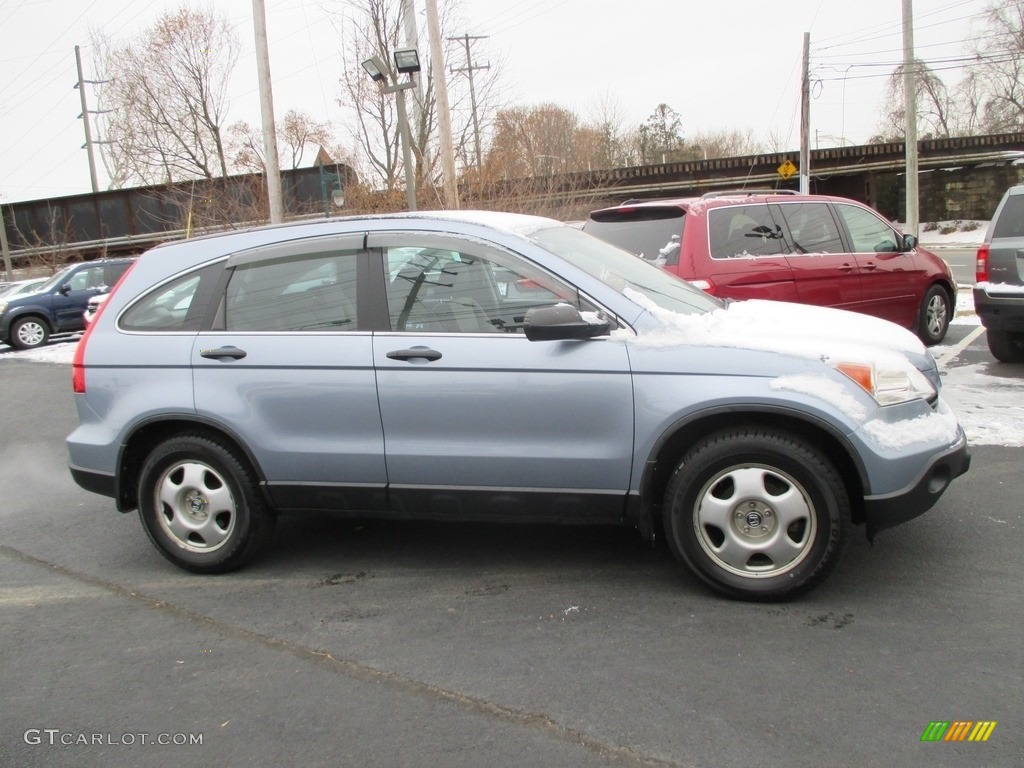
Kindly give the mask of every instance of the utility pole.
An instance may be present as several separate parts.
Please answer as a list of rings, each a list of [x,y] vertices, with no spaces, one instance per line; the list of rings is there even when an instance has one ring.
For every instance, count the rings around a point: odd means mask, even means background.
[[[98,81],[84,81],[80,49],[77,44],[74,48],[75,52],[78,80],[75,86],[79,91],[82,113],[78,116],[83,120],[85,137],[85,142],[83,146],[87,151],[88,160],[92,190],[94,194],[98,192],[98,180],[93,151],[93,142],[92,138],[85,90],[84,86],[86,82],[94,83]]]
[[[418,31],[414,0],[402,0],[401,5],[405,39],[405,47],[419,49]],[[417,83],[412,101],[410,132],[412,124],[417,127],[417,141],[419,138],[419,129],[422,124],[422,116],[425,100],[424,81],[422,76],[418,73],[409,75]],[[419,173],[419,167],[420,163],[429,168],[430,164],[426,158],[417,158],[417,177]],[[426,142],[424,142],[424,151],[427,151]]]
[[[809,62],[810,37],[809,32],[805,32],[803,38],[803,57],[801,95],[800,151],[799,174],[799,193],[804,194],[809,194],[810,166],[810,95]]]
[[[917,126],[916,69],[914,53],[912,0],[903,0],[902,11],[904,62],[905,130],[906,174],[905,234],[919,236],[918,155]]]
[[[5,278],[10,281],[13,281],[13,271],[8,240],[6,234],[6,222],[4,216],[3,206],[0,204],[0,250],[2,250],[2,254],[5,273]]]
[[[456,175],[450,111],[444,62],[442,50],[437,5],[437,0],[426,0],[427,22],[432,68],[437,104],[439,139],[441,154],[443,197],[446,208],[456,209],[460,207]]]
[[[478,176],[482,182],[482,161],[480,135],[477,106],[473,74],[474,70],[485,70],[490,69],[490,63],[473,66],[471,52],[471,41],[486,39],[488,36],[471,36],[466,33],[460,38],[447,38],[451,41],[462,40],[466,53],[466,66],[462,68],[451,67],[450,71],[454,74],[462,72],[467,72],[470,90],[475,147],[475,154]]]
[[[271,81],[265,7],[264,0],[252,0],[257,69],[264,141],[265,167],[271,223],[282,223],[284,219],[284,207],[276,140],[276,133]]]

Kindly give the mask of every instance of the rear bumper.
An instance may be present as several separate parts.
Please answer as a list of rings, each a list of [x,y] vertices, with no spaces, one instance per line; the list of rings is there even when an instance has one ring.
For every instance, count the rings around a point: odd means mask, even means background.
[[[999,331],[1024,332],[1024,292],[1017,294],[1008,294],[990,293],[988,288],[980,288],[976,286],[973,291],[975,311],[981,322],[985,328]]]
[[[913,483],[900,491],[882,496],[870,496],[865,498],[864,513],[868,539],[872,540],[879,531],[904,523],[926,512],[937,502],[952,480],[969,470],[971,458],[966,438],[961,432],[961,440],[950,449],[936,457]]]
[[[69,465],[70,473],[77,484],[84,489],[107,497],[116,498],[116,478],[112,475],[105,474],[75,466]]]

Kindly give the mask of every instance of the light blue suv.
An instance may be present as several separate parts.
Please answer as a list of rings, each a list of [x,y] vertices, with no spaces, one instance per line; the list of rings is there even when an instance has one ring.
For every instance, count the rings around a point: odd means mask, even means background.
[[[270,539],[277,513],[342,512],[353,516],[628,525],[650,539],[663,530],[672,553],[709,585],[730,596],[758,600],[786,599],[819,583],[833,569],[853,523],[865,525],[868,536],[926,512],[970,462],[965,435],[941,398],[935,361],[912,334],[883,320],[842,311],[764,301],[724,303],[613,246],[549,219],[487,212],[454,212],[337,219],[249,230],[162,245],[143,255],[111,295],[79,345],[72,370],[80,425],[68,438],[71,474],[83,488],[113,497],[120,511],[136,510],[158,551],[184,569],[211,574],[239,567]]]

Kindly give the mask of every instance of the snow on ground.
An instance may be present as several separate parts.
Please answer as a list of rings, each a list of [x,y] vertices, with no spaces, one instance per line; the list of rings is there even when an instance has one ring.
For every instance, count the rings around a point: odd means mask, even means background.
[[[937,247],[970,247],[979,245],[983,242],[989,221],[964,221],[944,221],[931,224],[921,224],[919,228],[919,241],[922,247],[929,249]],[[943,233],[943,229],[954,229],[955,231]],[[893,225],[902,230],[900,222]],[[970,231],[964,231],[965,226]]]
[[[969,442],[974,444],[1024,447],[1024,379],[999,376],[990,372],[997,363],[980,363],[972,365],[947,368],[943,372],[943,397],[955,413],[968,436]]]

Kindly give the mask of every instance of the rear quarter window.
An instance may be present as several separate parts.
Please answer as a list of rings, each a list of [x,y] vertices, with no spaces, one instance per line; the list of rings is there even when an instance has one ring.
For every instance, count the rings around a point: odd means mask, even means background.
[[[782,230],[771,214],[767,205],[752,205],[748,206],[731,206],[712,209],[708,212],[708,218],[710,237],[710,250],[712,258],[723,259],[747,256],[779,255],[786,253],[787,249]]]
[[[1019,238],[1024,237],[1024,194],[1008,195],[995,223],[992,238]]]
[[[223,268],[223,263],[218,263],[173,279],[150,291],[132,305],[120,319],[119,326],[122,330],[141,332],[195,331],[199,330],[214,298],[215,284]]]

